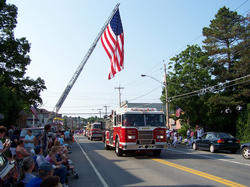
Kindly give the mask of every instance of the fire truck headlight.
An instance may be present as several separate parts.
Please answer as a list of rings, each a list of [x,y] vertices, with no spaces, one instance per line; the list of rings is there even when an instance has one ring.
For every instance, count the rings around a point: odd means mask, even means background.
[[[128,136],[128,139],[135,139],[135,136]]]
[[[165,136],[159,135],[158,134],[157,139],[163,139],[164,137]]]

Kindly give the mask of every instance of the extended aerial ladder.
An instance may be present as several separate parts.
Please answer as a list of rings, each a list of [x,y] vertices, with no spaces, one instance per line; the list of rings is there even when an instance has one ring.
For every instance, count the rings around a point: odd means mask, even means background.
[[[118,9],[120,4],[119,2],[114,9],[105,23],[101,30],[98,34],[91,46],[81,62],[79,66],[73,76],[59,99],[52,112],[51,112],[47,121],[47,123],[51,121],[57,114],[61,107],[68,95],[73,86],[80,74],[84,66],[95,48],[98,41],[102,35],[106,28],[109,23]]]

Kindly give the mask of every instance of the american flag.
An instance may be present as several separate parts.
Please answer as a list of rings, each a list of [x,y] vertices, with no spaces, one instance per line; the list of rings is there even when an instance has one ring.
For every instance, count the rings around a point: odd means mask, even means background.
[[[30,108],[30,109],[35,116],[37,120],[38,119],[37,108],[36,103],[35,105]]]
[[[109,80],[114,77],[116,73],[124,69],[124,62],[123,64],[124,58],[124,36],[122,24],[120,16],[119,9],[118,9],[111,20],[103,34],[101,38],[101,41],[104,48],[110,60],[111,64],[111,69],[109,73],[108,78]]]
[[[177,106],[176,107],[176,117],[180,117],[180,112],[183,110]]]

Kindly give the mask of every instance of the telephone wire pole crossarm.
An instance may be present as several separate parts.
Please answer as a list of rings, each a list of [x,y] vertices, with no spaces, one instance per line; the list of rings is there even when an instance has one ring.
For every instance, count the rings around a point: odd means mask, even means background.
[[[119,107],[121,107],[121,97],[120,90],[123,89],[124,89],[124,87],[120,87],[120,84],[119,87],[115,87],[115,89],[119,89]]]

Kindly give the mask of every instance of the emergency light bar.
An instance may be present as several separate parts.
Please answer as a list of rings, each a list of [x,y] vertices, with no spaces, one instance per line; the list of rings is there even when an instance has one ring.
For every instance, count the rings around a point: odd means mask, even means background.
[[[131,111],[157,111],[156,108],[131,108]]]

